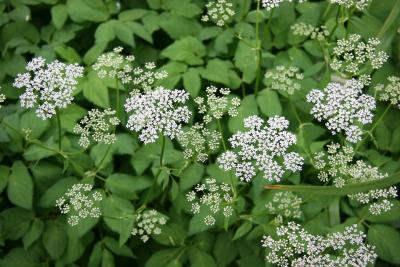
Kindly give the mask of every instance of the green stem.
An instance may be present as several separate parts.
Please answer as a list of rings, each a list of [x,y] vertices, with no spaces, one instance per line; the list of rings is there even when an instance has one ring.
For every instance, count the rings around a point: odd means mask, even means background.
[[[364,192],[371,190],[376,189],[386,188],[394,185],[400,182],[400,171],[383,179],[372,181],[367,182],[350,184],[340,188],[333,186],[320,186],[298,185],[269,185],[265,186],[266,189],[279,190],[290,191],[295,192],[308,193],[318,195],[342,196]]]
[[[115,76],[116,86],[116,116],[119,120],[120,103],[119,102],[120,95],[119,88],[119,81],[117,76]]]
[[[223,132],[222,125],[220,119],[217,120],[218,127],[221,137],[222,144],[225,152],[226,150],[227,152],[227,146],[225,142]]]
[[[261,49],[261,43],[259,34],[260,28],[260,20],[259,16],[260,10],[260,0],[257,0],[256,27],[256,33],[255,31],[256,39],[256,49],[257,57],[256,61],[257,65],[256,78],[254,90],[256,96],[258,93],[260,81],[261,63],[262,52]],[[272,12],[274,11],[271,11],[270,15],[270,19],[268,22],[269,25],[272,16]]]
[[[57,121],[58,133],[58,147],[61,152],[62,145],[61,128],[61,121],[59,113],[59,111],[60,110],[56,109],[56,117]]]

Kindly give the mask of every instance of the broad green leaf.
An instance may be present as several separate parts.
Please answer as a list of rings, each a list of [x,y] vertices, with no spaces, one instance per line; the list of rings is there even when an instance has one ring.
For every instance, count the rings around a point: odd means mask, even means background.
[[[272,117],[277,115],[281,115],[282,111],[282,106],[281,106],[278,94],[275,91],[271,90],[264,90],[260,92],[260,93],[257,97],[257,102],[261,112],[265,115],[269,117]]]
[[[180,188],[183,192],[190,189],[194,186],[200,182],[203,177],[204,173],[204,169],[205,170],[203,165],[199,163],[193,163],[183,171],[179,178],[181,178],[179,182]]]
[[[78,181],[75,177],[70,177],[68,178],[60,179],[59,181],[50,187],[43,193],[39,199],[39,207],[43,208],[47,208],[54,207],[55,205],[56,200],[64,195],[71,186],[79,182]]]
[[[187,72],[183,75],[183,81],[184,87],[190,94],[193,98],[197,96],[198,96],[201,86],[201,80],[199,71],[195,68],[189,68]]]
[[[221,232],[218,236],[215,243],[213,251],[214,258],[216,259],[217,266],[228,266],[234,261],[237,256],[238,253],[236,244],[232,241],[232,236],[226,232]]]
[[[137,196],[135,192],[141,191],[151,186],[152,182],[153,182],[151,178],[146,176],[133,176],[126,174],[118,173],[114,173],[106,179],[106,187],[113,193],[121,197],[129,199],[133,199]]]
[[[132,47],[135,47],[135,42],[133,32],[131,28],[132,27],[129,27],[127,23],[117,20],[112,20],[112,27],[117,38],[124,43]]]
[[[106,245],[108,249],[117,255],[127,257],[134,258],[134,255],[131,250],[127,245],[124,245],[120,246],[118,242],[119,241],[117,241],[110,237],[105,237],[103,240],[104,244]]]
[[[242,41],[240,41],[236,50],[235,56],[234,59],[235,65],[243,74],[243,81],[249,84],[255,79],[257,71],[257,52],[253,47],[249,47],[249,44],[245,43]]]
[[[113,21],[111,20],[112,21],[108,21],[101,24],[97,27],[95,33],[95,37],[96,43],[99,43],[106,44],[114,39],[116,35],[115,30],[113,26]]]
[[[66,234],[65,230],[60,223],[59,223],[55,221],[54,222],[50,222],[46,225],[46,229],[44,230],[42,238],[43,244],[46,250],[49,254],[52,259],[59,259],[65,251],[67,246],[68,238]]]
[[[398,252],[398,246],[400,243],[400,233],[396,230],[389,226],[383,225],[370,225],[368,232],[367,240],[368,238],[368,243],[374,246],[377,253],[380,258],[384,260],[393,264],[400,264],[400,255]]]
[[[73,48],[69,46],[61,45],[60,46],[56,46],[54,49],[58,55],[70,63],[80,63],[81,59],[81,58],[77,51]]]
[[[130,22],[126,22],[126,24],[134,34],[149,42],[149,43],[153,43],[153,39],[151,34],[149,32],[142,24],[136,22],[128,21]]]
[[[0,167],[0,193],[5,189],[7,185],[10,172],[10,168],[6,166],[2,165]]]
[[[30,110],[22,114],[20,121],[20,125],[21,129],[30,129],[31,131],[30,136],[33,138],[38,138],[46,131],[49,126],[49,120],[44,120],[38,119],[34,110]]]
[[[11,169],[11,175],[10,173],[7,189],[7,195],[9,199],[14,205],[27,209],[32,209],[33,195],[33,182],[28,170],[24,164],[20,161],[15,161]]]
[[[236,231],[232,239],[233,240],[239,239],[240,238],[247,234],[252,228],[253,223],[249,221],[245,221]]]
[[[114,257],[112,253],[107,249],[103,248],[102,255],[102,267],[113,267],[115,266]]]
[[[176,61],[182,61],[190,65],[198,65],[203,64],[202,58],[205,54],[206,50],[204,45],[197,39],[193,37],[185,37],[175,42],[163,50],[161,54],[163,56]]]
[[[122,11],[122,12],[118,14],[118,19],[122,21],[131,21],[139,19],[145,16],[149,11],[145,9],[130,9],[128,10]]]
[[[239,108],[238,107],[238,112],[239,112],[238,116],[230,118],[229,121],[229,132],[234,133],[240,130],[242,131],[245,129],[244,126],[244,119],[252,115],[257,115],[258,113],[258,107],[256,99],[254,95],[249,95],[244,98],[243,99]]]
[[[23,238],[23,244],[25,249],[29,248],[41,235],[43,231],[44,227],[44,222],[39,219],[35,218],[32,222],[32,223],[29,230],[25,235]]]
[[[189,250],[189,257],[191,264],[192,267],[200,267],[204,266],[211,267],[217,267],[217,265],[214,259],[211,255],[196,248],[193,248]]]
[[[86,114],[86,110],[76,104],[71,104],[65,109],[63,109],[59,111],[60,113],[61,127],[69,132],[73,132],[73,129],[76,124],[77,121],[82,118]]]
[[[0,217],[2,218],[2,234],[5,239],[16,240],[23,237],[29,229],[31,221],[34,219],[34,212],[20,208],[10,208],[5,210],[0,213]]]
[[[94,104],[100,107],[106,108],[110,106],[108,90],[107,88],[98,77],[97,78],[94,74],[89,76],[89,77],[82,81],[80,85],[83,90],[83,94],[85,98]]]
[[[180,257],[182,256],[183,248],[175,248],[171,249],[168,249],[160,250],[152,254],[151,256],[144,266],[147,267],[157,267],[161,266],[170,267],[177,267],[182,266],[180,263]]]
[[[61,29],[65,23],[68,17],[68,9],[66,5],[62,4],[59,4],[52,7],[51,10],[52,21],[54,25],[57,29]]]
[[[30,267],[39,266],[41,262],[38,256],[38,254],[32,251],[26,251],[25,249],[21,248],[13,248],[0,261],[1,266],[5,266],[9,267],[13,266],[24,267]]]
[[[108,19],[109,15],[106,10],[106,6],[90,6],[91,2],[87,0],[68,0],[67,3],[68,12],[69,16],[73,21],[78,22],[88,21],[99,22],[105,21]],[[98,4],[98,1],[93,1],[93,3],[97,2]]]
[[[102,242],[97,242],[95,246],[94,246],[89,258],[88,265],[88,267],[96,267],[100,265],[102,258]]]

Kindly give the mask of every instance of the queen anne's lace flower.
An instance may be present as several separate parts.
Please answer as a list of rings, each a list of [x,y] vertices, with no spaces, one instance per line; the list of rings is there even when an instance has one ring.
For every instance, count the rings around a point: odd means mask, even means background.
[[[353,157],[354,151],[352,147],[348,146],[341,147],[339,144],[333,143],[328,146],[327,153],[323,152],[317,152],[314,156],[315,167],[320,170],[318,177],[324,183],[332,182],[335,187],[341,187],[350,184],[374,181],[386,178],[389,175],[380,173],[377,167],[373,167],[361,160],[358,160],[353,163]],[[363,204],[370,204],[369,209],[371,213],[376,214],[390,210],[393,205],[387,198],[397,198],[397,190],[395,186],[384,189],[376,189],[365,192],[349,195],[350,198],[354,199]]]
[[[368,5],[370,1],[371,0],[328,0],[332,3],[344,6],[347,8],[351,8],[354,7],[358,9],[358,10],[362,10],[366,8]]]
[[[288,1],[286,2],[291,2],[294,0],[262,0],[261,1],[262,6],[268,10],[270,10],[277,7],[283,2]],[[303,3],[304,2],[308,0],[298,0],[299,3]],[[256,0],[256,1],[260,1],[260,0]]]
[[[205,22],[209,21],[209,20],[213,21],[216,25],[221,27],[225,25],[230,19],[232,17],[235,15],[235,11],[233,9],[233,4],[226,0],[217,0],[214,2],[208,2],[206,5],[207,10],[207,14],[204,15],[201,20]]]
[[[56,114],[56,110],[65,108],[73,101],[73,91],[76,89],[77,79],[83,75],[83,67],[76,64],[67,64],[57,61],[57,60],[46,65],[45,59],[38,57],[29,62],[26,67],[27,72],[22,74],[18,74],[13,85],[17,88],[25,88],[25,92],[20,95],[21,107],[32,108],[37,106],[36,113],[38,117],[44,120],[52,117]]]
[[[101,193],[97,191],[92,192],[93,186],[90,184],[74,184],[67,192],[64,196],[56,200],[56,205],[60,210],[61,214],[69,214],[68,223],[72,226],[77,225],[81,219],[84,219],[89,217],[94,218],[98,218],[102,215],[99,207],[99,203],[102,199]]]
[[[181,133],[182,123],[186,123],[190,120],[191,113],[185,103],[189,99],[189,94],[183,90],[168,90],[160,87],[152,91],[148,91],[142,94],[139,91],[135,90],[131,92],[131,96],[126,100],[125,109],[129,116],[127,124],[127,128],[131,130],[139,133],[139,139],[146,144],[155,142],[160,134],[167,136],[172,139]]]
[[[383,51],[378,51],[377,49],[380,43],[380,41],[376,38],[372,38],[368,39],[367,43],[361,42],[361,35],[356,34],[352,34],[347,38],[338,40],[336,46],[333,50],[334,57],[331,63],[331,68],[337,71],[347,74],[351,76],[355,76],[360,75],[363,68],[368,66],[367,63],[374,69],[379,69],[389,58],[387,54]]]
[[[133,78],[132,82],[134,86],[134,90],[142,90],[147,91],[153,89],[155,83],[159,80],[165,79],[168,75],[168,74],[165,70],[161,71],[157,71],[155,70],[156,66],[154,62],[149,62],[144,65],[144,67],[136,67],[133,71]]]
[[[362,131],[356,124],[367,124],[372,122],[373,115],[372,112],[376,107],[375,99],[371,96],[362,93],[363,84],[354,79],[347,81],[344,85],[337,83],[331,83],[322,91],[315,89],[311,91],[307,96],[307,101],[314,104],[311,113],[318,121],[326,121],[325,125],[331,132],[334,135],[344,130],[347,141],[355,143],[361,139]]]
[[[187,159],[194,159],[201,162],[205,162],[208,158],[208,153],[216,151],[219,147],[221,136],[219,132],[215,130],[207,129],[203,124],[197,123],[192,126],[182,130],[182,131],[178,136],[178,140],[184,149],[183,155]]]
[[[277,241],[270,236],[264,236],[262,242],[262,246],[268,249],[267,253],[266,260],[271,263],[281,267],[294,266],[292,267],[315,266],[366,266],[370,263],[373,263],[377,257],[373,247],[368,244],[364,243],[366,237],[364,233],[357,229],[357,225],[347,226],[343,232],[337,232],[329,234],[326,236],[314,235],[308,232],[299,225],[293,222],[289,222],[288,225],[279,226],[276,233],[278,238]]]
[[[296,81],[303,80],[304,76],[297,67],[287,67],[280,65],[273,69],[266,72],[265,76],[266,80],[266,85],[272,89],[280,91],[285,92],[291,95],[296,91],[301,89],[301,84]]]
[[[132,80],[131,73],[133,69],[132,67],[132,63],[135,59],[133,55],[125,56],[121,55],[122,47],[115,47],[112,52],[105,53],[98,57],[97,62],[93,65],[93,69],[98,72],[97,73],[100,78],[110,78],[115,79],[116,76],[123,84],[128,83]]]
[[[116,140],[116,135],[112,132],[113,128],[119,124],[119,119],[115,115],[115,111],[108,108],[102,112],[97,109],[93,109],[88,112],[88,115],[83,118],[74,128],[74,133],[80,134],[79,145],[86,148],[90,145],[92,138],[95,142],[107,144],[113,144]]]
[[[384,101],[390,101],[391,105],[396,105],[400,110],[400,77],[395,76],[392,76],[388,77],[389,84],[385,86],[382,84],[378,84],[375,88],[379,98],[379,100]]]
[[[286,218],[300,218],[302,213],[301,209],[302,199],[293,193],[291,192],[278,192],[273,195],[272,201],[268,202],[265,206],[269,214],[271,214],[285,217]]]
[[[218,159],[219,166],[225,170],[234,170],[236,175],[242,181],[249,181],[256,175],[256,169],[264,173],[264,178],[270,181],[280,181],[286,170],[294,172],[302,170],[303,158],[296,152],[287,152],[288,148],[292,145],[296,143],[296,136],[286,130],[290,123],[283,117],[273,117],[268,120],[266,126],[263,126],[264,120],[256,116],[250,116],[244,120],[244,126],[249,130],[246,132],[238,132],[232,136],[229,140],[233,149],[237,151],[228,151],[222,154]]]
[[[240,99],[237,97],[229,98],[230,89],[226,88],[222,88],[218,89],[218,88],[214,86],[210,86],[206,88],[206,93],[207,93],[206,97],[197,97],[195,100],[196,104],[198,104],[198,113],[205,114],[204,119],[205,124],[210,123],[214,119],[220,119],[224,116],[227,112],[229,116],[233,117],[237,116],[238,112],[237,109],[240,105]],[[218,91],[221,96],[217,95]]]
[[[135,225],[131,232],[132,236],[140,236],[140,238],[144,243],[148,241],[150,235],[157,235],[161,234],[161,226],[166,224],[167,220],[165,216],[153,209],[151,210],[145,210],[138,213],[135,217]]]
[[[330,34],[326,26],[315,27],[315,26],[301,22],[291,25],[291,29],[294,35],[308,37],[313,40],[315,39],[319,41],[324,41]]]
[[[222,215],[225,217],[230,217],[233,212],[233,203],[232,190],[229,185],[224,183],[218,184],[215,179],[211,178],[207,178],[204,183],[198,184],[193,191],[189,191],[186,196],[188,202],[191,203],[191,212],[194,214],[198,214],[203,208],[209,213],[204,219],[204,223],[209,226],[214,225],[215,221],[214,215],[215,216],[222,211]]]

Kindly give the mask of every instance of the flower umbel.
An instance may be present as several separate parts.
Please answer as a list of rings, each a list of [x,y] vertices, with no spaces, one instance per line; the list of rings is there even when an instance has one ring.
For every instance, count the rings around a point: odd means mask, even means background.
[[[291,266],[295,267],[310,266],[366,266],[370,263],[373,263],[377,257],[373,247],[368,244],[364,243],[365,234],[359,230],[356,225],[346,227],[343,232],[339,232],[331,233],[326,236],[314,235],[308,232],[299,225],[293,222],[287,224],[279,227],[276,232],[278,239],[276,240],[269,236],[264,236],[262,242],[262,246],[268,249],[266,260],[271,263],[281,267]]]
[[[400,77],[395,76],[391,76],[389,77],[388,78],[389,84],[385,86],[386,85],[380,84],[376,85],[375,89],[378,95],[379,100],[384,101],[390,101],[391,104],[397,106],[400,110]]]
[[[72,226],[77,225],[81,219],[84,219],[89,217],[94,218],[98,218],[101,216],[101,212],[98,206],[100,201],[102,200],[102,196],[100,192],[96,191],[92,193],[93,186],[90,184],[82,184],[78,183],[80,184],[75,184],[66,192],[64,196],[56,200],[56,205],[60,210],[61,214],[69,214],[68,223]]]
[[[222,211],[222,215],[227,218],[231,216],[233,212],[233,203],[232,190],[229,184],[224,183],[218,184],[215,179],[211,178],[207,178],[204,183],[198,184],[193,191],[189,191],[186,195],[187,200],[191,205],[191,212],[194,214],[198,214],[202,209],[206,209],[209,214],[204,218],[204,223],[210,226],[214,225],[215,221],[215,216]]]
[[[294,92],[301,89],[301,85],[296,81],[303,80],[304,76],[297,67],[288,67],[280,65],[273,69],[266,72],[265,76],[266,80],[266,85],[272,89],[280,91],[285,92],[290,95],[294,94]]]
[[[150,235],[157,235],[161,234],[161,226],[166,224],[167,218],[163,215],[157,211],[153,209],[147,210],[142,211],[136,215],[135,219],[136,219],[135,225],[131,233],[134,236],[140,236],[140,238],[144,243],[148,241]]]
[[[79,145],[82,147],[86,148],[91,144],[91,139],[98,143],[111,144],[116,141],[116,135],[112,132],[113,128],[119,124],[119,119],[114,115],[117,113],[109,108],[107,110],[101,111],[97,109],[93,109],[88,112],[88,115],[83,118],[74,128],[74,133],[80,134]]]
[[[57,60],[47,64],[42,57],[37,57],[28,62],[26,68],[27,72],[17,75],[13,85],[17,88],[25,88],[25,92],[20,95],[21,106],[27,108],[32,108],[37,106],[36,111],[37,116],[42,119],[45,120],[52,117],[56,114],[56,110],[65,108],[73,101],[73,91],[75,90],[78,78],[83,76],[83,67],[76,64],[67,64],[57,61]]]
[[[314,105],[310,113],[319,121],[326,121],[325,125],[331,132],[334,135],[340,132],[344,131],[347,141],[355,143],[361,139],[362,131],[358,124],[367,124],[372,122],[373,115],[372,112],[376,107],[375,99],[371,96],[362,93],[363,84],[362,83],[354,79],[347,81],[344,85],[337,83],[329,83],[327,87],[322,91],[315,89],[310,91],[306,100]]]
[[[214,2],[208,2],[206,5],[207,10],[207,14],[203,15],[202,19],[201,20],[205,22],[209,21],[209,20],[213,21],[216,25],[221,27],[225,25],[230,19],[232,17],[235,15],[235,11],[233,9],[233,4],[228,1],[230,0],[217,0]]]
[[[273,195],[272,201],[268,202],[265,206],[269,214],[281,216],[287,218],[300,218],[302,213],[301,209],[302,199],[293,193],[288,191],[286,192],[278,192]]]
[[[1,93],[0,94],[0,109],[1,107],[1,103],[3,103],[6,99],[5,95]],[[1,91],[1,86],[0,89]]]
[[[330,34],[330,33],[327,29],[327,27],[323,25],[318,27],[312,26],[314,25],[307,24],[303,22],[299,22],[291,26],[291,29],[294,35],[308,37],[313,40],[315,39],[319,41],[324,41]]]
[[[349,8],[355,7],[356,8],[359,10],[364,10],[368,5],[370,1],[371,0],[328,0],[332,3],[344,6],[344,7]]]
[[[291,2],[294,0],[262,0],[261,1],[262,6],[268,10],[270,10],[277,7],[283,2],[288,1],[286,2]],[[299,3],[303,3],[304,2],[308,0],[298,0]],[[256,1],[260,1],[260,0],[256,0]]]
[[[181,133],[182,123],[186,123],[190,120],[191,113],[185,103],[189,99],[189,94],[183,90],[168,90],[160,87],[152,91],[148,91],[144,93],[140,93],[137,89],[131,92],[131,96],[126,100],[125,109],[129,116],[127,124],[127,128],[131,130],[139,133],[139,139],[146,144],[155,142],[160,134],[167,136],[172,139]]]
[[[246,132],[238,132],[232,136],[229,140],[234,151],[228,151],[222,154],[218,159],[219,166],[226,171],[234,170],[236,175],[242,181],[249,182],[256,174],[256,168],[264,174],[264,178],[270,181],[280,181],[285,172],[289,170],[293,172],[301,171],[303,163],[303,159],[297,152],[287,152],[288,148],[292,145],[296,143],[296,136],[286,130],[290,123],[283,117],[276,116],[269,119],[264,127],[264,120],[256,116],[250,116],[244,120],[244,126],[249,130]],[[283,164],[278,163],[283,161]]]

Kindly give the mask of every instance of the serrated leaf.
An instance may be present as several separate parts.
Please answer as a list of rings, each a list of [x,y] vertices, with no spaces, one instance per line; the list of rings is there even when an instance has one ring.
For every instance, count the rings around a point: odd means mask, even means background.
[[[14,205],[27,209],[32,209],[33,195],[33,182],[28,170],[24,164],[20,161],[15,161],[11,169],[11,175],[10,173],[7,189],[7,195],[9,199]]]

